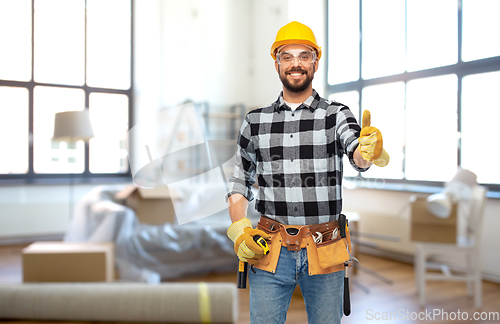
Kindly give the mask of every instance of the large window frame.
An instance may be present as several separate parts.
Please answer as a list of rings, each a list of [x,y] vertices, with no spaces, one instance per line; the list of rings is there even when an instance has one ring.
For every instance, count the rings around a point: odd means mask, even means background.
[[[130,0],[130,87],[127,89],[117,89],[87,86],[87,1],[85,1],[85,22],[84,71],[84,83],[80,86],[52,83],[36,82],[34,78],[35,64],[35,17],[34,13],[35,9],[35,0],[31,0],[31,81],[17,81],[0,79],[0,86],[23,88],[28,90],[29,128],[29,133],[28,172],[20,174],[0,174],[0,185],[44,184],[83,183],[91,183],[128,182],[132,179],[130,164],[128,164],[127,172],[113,173],[91,173],[89,166],[90,162],[89,155],[89,142],[85,141],[84,157],[85,155],[84,171],[80,173],[34,173],[34,148],[33,141],[34,119],[34,89],[38,86],[73,89],[79,89],[84,91],[85,99],[85,108],[87,111],[89,107],[90,95],[93,93],[116,94],[125,95],[128,100],[128,130],[134,125],[133,116],[134,52],[134,0]]]
[[[373,78],[371,79],[363,79],[362,74],[362,58],[363,48],[362,44],[363,26],[362,16],[363,10],[363,0],[359,0],[359,30],[360,34],[359,45],[359,71],[358,80],[350,82],[335,84],[329,84],[328,79],[328,71],[325,75],[325,81],[327,93],[326,97],[336,93],[351,91],[357,91],[359,95],[359,104],[360,110],[358,118],[360,121],[362,112],[370,107],[363,108],[363,88],[371,86],[399,82],[404,82],[405,88],[409,81],[425,78],[452,74],[456,75],[458,79],[457,100],[457,112],[458,116],[457,131],[461,133],[461,114],[462,82],[464,77],[471,75],[483,73],[500,71],[500,56],[491,57],[472,61],[462,61],[462,25],[463,19],[461,1],[458,2],[457,6],[458,30],[457,34],[458,40],[458,58],[455,64],[409,72],[405,71],[399,74]],[[355,182],[357,186],[375,189],[382,189],[419,192],[437,192],[443,189],[444,182],[438,181],[419,181],[406,179],[406,175],[401,179],[382,179],[364,178],[362,173],[358,173],[357,177],[345,177]],[[490,190],[487,196],[492,197],[500,198],[500,184],[492,183],[481,183]],[[329,42],[329,0],[326,3],[326,48],[331,49]],[[457,166],[461,166],[461,138],[457,146]],[[377,183],[373,180],[381,180],[385,184],[380,186],[380,181]],[[329,71],[329,63],[327,58],[326,66],[326,70]],[[405,172],[403,162],[403,173]],[[365,184],[372,182],[372,184],[367,185]],[[356,182],[356,179],[361,180]]]

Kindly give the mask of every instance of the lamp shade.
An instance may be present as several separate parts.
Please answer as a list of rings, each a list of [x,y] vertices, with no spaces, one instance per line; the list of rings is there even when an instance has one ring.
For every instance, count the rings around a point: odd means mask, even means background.
[[[429,211],[438,218],[449,218],[452,208],[452,204],[460,199],[468,199],[472,194],[472,190],[477,184],[477,175],[466,169],[459,167],[454,177],[445,185],[445,189],[440,193],[432,195],[427,198],[427,206]]]
[[[430,212],[438,218],[445,219],[449,217],[451,213],[452,208],[452,204],[453,198],[451,197],[449,192],[443,192],[432,195],[427,198],[427,207]]]
[[[453,178],[451,179],[450,183],[460,183],[469,187],[475,187],[477,184],[477,175],[471,171],[460,167],[457,170],[457,172]]]
[[[69,111],[56,113],[55,116],[54,131],[52,139],[62,141],[69,141],[88,140],[94,137],[93,129],[90,122],[88,110],[83,110],[81,111]]]

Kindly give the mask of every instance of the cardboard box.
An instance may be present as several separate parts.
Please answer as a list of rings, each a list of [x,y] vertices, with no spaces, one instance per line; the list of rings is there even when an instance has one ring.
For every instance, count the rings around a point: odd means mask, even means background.
[[[140,222],[145,224],[156,225],[175,222],[175,212],[173,204],[173,200],[180,198],[175,190],[170,190],[166,187],[156,188],[142,188],[134,185],[130,185],[115,195],[116,199],[124,200],[125,205],[133,209]]]
[[[84,243],[62,242],[35,242],[22,250],[23,282],[94,282],[107,281],[109,282],[114,280],[114,243]]]
[[[414,241],[425,242],[448,243],[456,244],[457,236],[457,204],[454,204],[449,218],[441,219],[433,215],[427,208],[426,197],[414,196],[411,202],[411,240]]]

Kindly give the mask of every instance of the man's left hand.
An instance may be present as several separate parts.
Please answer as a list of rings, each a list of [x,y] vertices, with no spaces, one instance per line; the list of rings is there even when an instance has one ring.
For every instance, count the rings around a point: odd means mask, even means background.
[[[359,139],[358,139],[360,147],[360,152],[363,159],[372,163],[380,167],[384,167],[388,164],[390,159],[389,155],[383,148],[383,139],[380,130],[375,127],[370,126],[371,120],[371,116],[369,111],[365,110],[363,114],[362,123],[362,127]]]

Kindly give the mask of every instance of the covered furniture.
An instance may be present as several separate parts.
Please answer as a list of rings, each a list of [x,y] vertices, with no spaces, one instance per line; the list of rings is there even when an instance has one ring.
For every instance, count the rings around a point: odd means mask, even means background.
[[[226,232],[231,223],[227,208],[211,216],[181,225],[174,223],[167,223],[159,225],[150,225],[139,222],[134,211],[115,198],[115,194],[125,186],[98,186],[84,196],[75,209],[75,213],[64,239],[67,242],[115,242],[115,261],[120,280],[147,282],[155,283],[184,276],[206,274],[212,272],[227,272],[236,271],[238,262],[233,247],[233,242],[227,237]],[[218,199],[224,201],[224,197],[213,197],[209,185],[187,187],[182,194],[186,202],[186,207],[175,212],[195,213],[197,208],[203,208],[204,201]],[[249,218],[256,223],[258,218],[252,201],[249,208]]]

